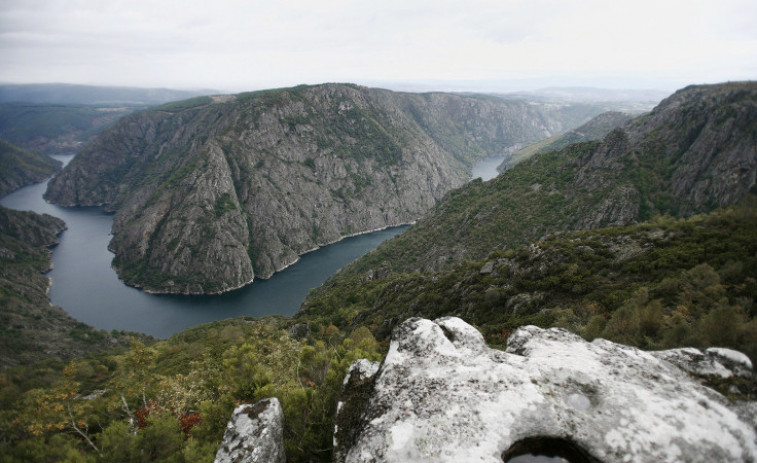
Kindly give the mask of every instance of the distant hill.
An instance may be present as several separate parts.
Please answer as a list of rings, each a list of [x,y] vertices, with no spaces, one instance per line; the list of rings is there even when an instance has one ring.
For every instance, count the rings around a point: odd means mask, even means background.
[[[13,102],[57,104],[80,104],[104,106],[121,105],[135,105],[152,106],[202,95],[221,93],[212,89],[189,90],[179,90],[160,88],[117,87],[51,83],[49,84],[0,84],[0,103]]]
[[[31,151],[43,154],[65,154],[77,152],[107,127],[123,116],[147,107],[143,106],[93,106],[77,104],[8,103],[2,103],[0,107],[0,137]]]
[[[26,185],[38,182],[50,176],[61,167],[61,163],[47,156],[34,153],[23,149],[4,140],[0,139],[0,198],[14,190]]]
[[[506,93],[500,95],[509,99],[529,101],[540,101],[546,103],[558,104],[577,103],[605,105],[607,111],[619,111],[633,113],[639,113],[649,111],[663,99],[668,96],[668,92],[651,89],[614,89],[583,87],[550,87],[538,90]]]
[[[266,278],[296,261],[299,255],[347,236],[414,221],[448,191],[467,182],[473,162],[575,127],[601,112],[592,105],[545,105],[508,101],[490,96],[465,96],[441,93],[407,94],[346,84],[323,84],[224,96],[200,97],[168,104],[124,117],[78,155],[50,184],[45,198],[62,205],[103,205],[116,211],[111,248],[116,254],[114,264],[124,281],[157,292],[211,293],[225,291],[249,283],[254,276]]]
[[[0,84],[0,137],[31,151],[47,154],[76,153],[103,130],[124,115],[153,106],[216,92],[212,90],[185,91],[181,90],[120,87],[108,87],[62,84]]]
[[[561,149],[573,143],[597,140],[602,138],[613,129],[620,127],[631,120],[633,117],[627,114],[615,111],[608,111],[597,116],[580,127],[553,136],[537,142],[515,152],[498,167],[498,171],[502,171],[539,153]]]

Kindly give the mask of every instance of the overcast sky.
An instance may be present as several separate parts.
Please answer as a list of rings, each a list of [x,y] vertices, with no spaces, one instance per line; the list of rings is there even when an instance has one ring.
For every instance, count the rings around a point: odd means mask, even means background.
[[[669,91],[688,84],[757,79],[757,1],[751,0],[340,0],[212,1],[116,0],[0,0],[0,83],[55,82],[152,87],[205,88],[234,91],[326,82],[352,82],[368,85],[425,85],[443,89],[514,90],[556,86],[595,86],[611,88],[655,88]]]

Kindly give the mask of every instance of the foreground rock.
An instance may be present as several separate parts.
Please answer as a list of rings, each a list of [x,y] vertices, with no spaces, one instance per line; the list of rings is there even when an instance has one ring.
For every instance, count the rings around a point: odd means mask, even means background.
[[[251,405],[247,404],[238,406],[235,410],[227,426],[222,445],[216,455],[215,463],[284,463],[286,459],[283,442],[283,411],[277,398],[268,398]]]
[[[755,461],[757,450],[755,428],[747,410],[754,410],[754,402],[733,403],[701,382],[688,371],[725,378],[735,374],[751,378],[751,364],[736,352],[723,349],[705,352],[689,349],[653,353],[599,339],[590,343],[563,329],[544,330],[531,326],[520,328],[510,337],[507,353],[487,348],[479,331],[455,317],[435,320],[411,319],[400,325],[394,334],[388,354],[375,375],[366,377],[373,369],[357,368],[361,372],[357,386],[364,389],[367,381],[373,381],[372,391],[361,409],[360,403],[340,404],[340,410],[350,410],[356,423],[351,442],[335,440],[337,461],[357,462],[458,461],[500,462],[523,453],[550,453],[573,461],[634,462],[684,461],[691,462],[733,461]],[[336,425],[350,418],[339,414]],[[362,410],[359,419],[354,418],[355,409]],[[349,378],[345,394],[350,397]]]

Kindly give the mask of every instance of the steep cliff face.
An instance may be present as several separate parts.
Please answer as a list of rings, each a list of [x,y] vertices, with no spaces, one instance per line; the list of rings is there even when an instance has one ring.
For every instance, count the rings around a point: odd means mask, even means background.
[[[114,264],[125,282],[157,292],[216,293],[244,285],[256,276],[265,278],[296,261],[300,254],[349,235],[414,221],[450,190],[466,182],[469,167],[475,158],[495,154],[507,147],[567,129],[560,114],[544,107],[498,100],[442,94],[411,95],[347,85],[331,84],[191,100],[171,104],[124,118],[74,159],[60,176],[51,181],[45,198],[62,205],[103,205],[116,211],[111,248],[116,254]]]
[[[390,264],[395,271],[435,270],[465,259],[481,259],[494,249],[505,248],[536,240],[554,231],[585,229],[633,224],[661,213],[681,217],[735,203],[746,195],[757,177],[757,85],[749,82],[685,88],[664,101],[648,115],[642,116],[611,132],[601,141],[573,144],[560,151],[543,153],[519,164],[487,183],[473,182],[452,193],[414,227],[360,260],[342,275],[358,273]]]
[[[0,197],[1,197],[23,186],[38,182],[50,176],[60,167],[61,163],[49,157],[24,150],[17,146],[0,139]]]

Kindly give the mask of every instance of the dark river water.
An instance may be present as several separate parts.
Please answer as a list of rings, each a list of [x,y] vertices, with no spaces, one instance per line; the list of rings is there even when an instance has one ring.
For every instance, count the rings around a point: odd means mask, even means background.
[[[46,213],[64,219],[68,228],[61,236],[60,244],[55,248],[52,257],[54,269],[47,275],[53,280],[50,295],[53,304],[60,306],[75,318],[99,329],[139,331],[163,338],[197,324],[239,316],[261,316],[273,314],[291,315],[295,313],[309,290],[318,286],[339,269],[408,227],[398,227],[345,239],[302,256],[300,261],[267,280],[256,279],[251,285],[225,294],[212,296],[190,296],[152,295],[124,285],[110,266],[113,256],[107,249],[113,217],[103,212],[101,208],[65,208],[46,203],[42,198],[47,181],[20,189],[1,199],[0,203],[8,208]],[[66,163],[72,156],[53,156]]]
[[[42,198],[47,181],[17,190],[0,200],[0,204],[9,208],[49,214],[64,219],[68,228],[61,236],[60,243],[54,250],[52,258],[54,268],[48,275],[52,280],[50,299],[75,318],[99,329],[137,331],[164,338],[197,324],[239,316],[292,315],[297,311],[309,290],[320,285],[339,269],[408,227],[398,227],[345,239],[302,256],[300,261],[267,280],[256,279],[251,285],[222,295],[206,296],[152,295],[122,284],[111,266],[113,255],[107,249],[113,217],[103,212],[101,208],[65,208],[46,203]],[[494,176],[498,161],[488,162],[487,168],[474,169],[474,178],[480,176],[485,180]],[[66,163],[72,156],[52,156]]]

